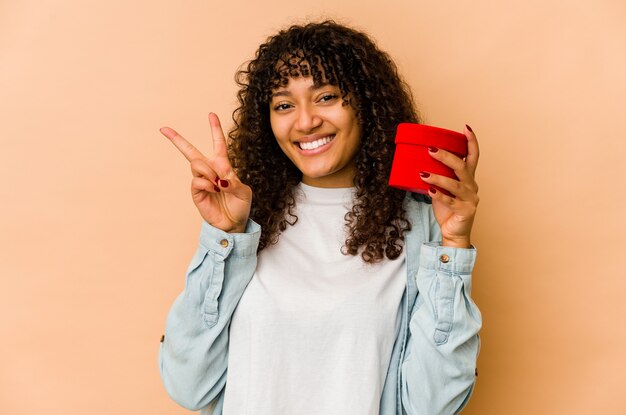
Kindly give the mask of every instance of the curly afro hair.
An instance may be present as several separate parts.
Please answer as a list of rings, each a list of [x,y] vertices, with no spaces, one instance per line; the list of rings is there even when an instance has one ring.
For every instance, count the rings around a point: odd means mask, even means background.
[[[240,88],[238,95],[239,106],[233,113],[234,126],[229,132],[229,155],[233,166],[241,181],[253,189],[253,201],[250,217],[262,226],[259,251],[278,241],[280,233],[296,222],[294,192],[303,175],[281,150],[272,132],[270,121],[270,103],[272,91],[278,87],[287,85],[291,77],[312,77],[314,84],[329,83],[338,87],[342,93],[343,105],[353,105],[362,129],[361,145],[355,156],[356,170],[354,181],[356,192],[352,209],[345,216],[348,235],[342,250],[343,254],[360,255],[365,262],[374,263],[387,258],[394,260],[402,253],[404,234],[411,226],[405,215],[403,202],[407,192],[389,187],[387,183],[393,157],[395,129],[400,122],[419,122],[412,95],[408,86],[399,75],[397,68],[387,53],[380,50],[366,34],[328,20],[323,22],[292,26],[271,37],[259,47],[254,59],[236,73],[236,81]]]

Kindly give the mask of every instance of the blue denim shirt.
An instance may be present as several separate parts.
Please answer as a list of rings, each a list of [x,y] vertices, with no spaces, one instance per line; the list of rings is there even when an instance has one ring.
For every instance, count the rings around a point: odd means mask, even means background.
[[[474,387],[476,362],[480,345],[479,332],[482,323],[481,314],[471,298],[471,275],[477,250],[445,247],[440,245],[441,235],[430,205],[407,196],[405,203],[412,230],[405,235],[407,283],[401,302],[402,314],[400,332],[395,341],[380,403],[380,415],[430,415],[458,413],[467,403]],[[185,289],[176,299],[168,315],[165,334],[160,346],[159,357],[160,372],[166,389],[171,398],[187,409],[202,410],[202,414],[222,415],[228,358],[229,328],[231,317],[256,268],[256,253],[261,231],[260,226],[250,219],[244,234],[228,234],[204,222],[200,234],[200,244],[187,270]]]

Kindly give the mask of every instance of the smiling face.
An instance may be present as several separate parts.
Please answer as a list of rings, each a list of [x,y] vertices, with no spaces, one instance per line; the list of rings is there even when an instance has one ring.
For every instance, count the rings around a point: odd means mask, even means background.
[[[270,101],[270,120],[273,133],[280,147],[286,155],[303,174],[302,181],[307,185],[332,188],[345,187],[352,187],[356,169],[354,159],[360,144],[362,130],[354,109],[351,105],[342,105],[341,91],[338,87],[329,84],[315,85],[312,77],[301,77],[290,78],[287,86],[274,89]]]

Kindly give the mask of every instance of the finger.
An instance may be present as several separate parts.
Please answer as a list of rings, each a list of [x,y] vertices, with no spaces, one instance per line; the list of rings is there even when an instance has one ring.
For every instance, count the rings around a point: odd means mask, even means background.
[[[466,158],[466,163],[470,172],[474,177],[477,166],[479,157],[479,148],[476,136],[470,126],[466,124],[465,127],[464,133],[468,140],[468,154]]]
[[[441,190],[437,190],[435,187],[431,186],[428,191],[428,194],[431,198],[433,203],[435,202],[439,202],[443,203],[448,206],[449,209],[454,209],[454,205],[458,202],[458,199],[448,195],[444,194]]]
[[[213,144],[213,154],[216,156],[222,156],[227,157],[227,146],[224,134],[219,119],[216,114],[210,112],[209,117],[209,121],[210,125]]]
[[[174,130],[168,127],[164,127],[160,129],[160,132],[170,140],[181,153],[185,156],[187,160],[191,161],[195,159],[203,159],[205,158],[203,154],[184,138]]]
[[[195,159],[190,162],[191,171],[194,177],[203,177],[208,180],[212,181],[215,185],[217,178],[218,180],[218,175],[214,169],[210,167],[208,163],[204,160]]]
[[[477,193],[478,187],[474,181],[470,183],[463,183],[457,180],[444,176],[427,172],[420,172],[420,176],[423,181],[429,184],[445,190],[460,200],[474,202],[477,198]]]
[[[450,152],[440,149],[433,147],[429,147],[429,154],[435,159],[441,162],[453,170],[460,181],[465,182],[469,182],[473,181],[473,176],[470,170],[468,169],[465,161],[454,154]]]
[[[221,156],[211,156],[205,160],[206,164],[214,171],[217,176],[218,180],[222,179],[223,186],[219,186],[225,188],[231,186],[231,190],[235,191],[239,184],[241,183],[228,158]],[[219,185],[218,181],[215,183]]]
[[[227,193],[230,193],[240,199],[248,202],[252,200],[252,192],[250,187],[242,183],[234,173],[219,177],[218,178],[215,183],[216,183],[219,189]]]
[[[428,194],[431,198],[433,202],[439,202],[444,204],[453,212],[457,215],[460,215],[464,217],[471,218],[475,215],[478,203],[478,199],[474,202],[469,202],[461,200],[445,194],[441,191],[436,189],[435,187],[431,186],[429,189]]]
[[[214,193],[219,192],[219,188],[213,183],[212,183],[208,180],[202,177],[194,177],[192,180],[192,190],[197,191],[205,191]]]

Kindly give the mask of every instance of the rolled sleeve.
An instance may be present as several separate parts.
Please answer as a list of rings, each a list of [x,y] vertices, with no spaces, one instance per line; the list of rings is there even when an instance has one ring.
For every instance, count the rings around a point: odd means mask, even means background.
[[[216,404],[222,397],[225,384],[228,355],[228,330],[233,313],[256,267],[256,252],[261,232],[260,226],[250,219],[244,233],[229,234],[203,222],[201,228],[198,248],[187,270],[185,289],[176,299],[168,314],[164,339],[160,344],[159,359],[161,376],[168,394],[183,407],[193,410]]]
[[[475,263],[477,251],[474,247],[468,248],[458,248],[443,246],[437,242],[432,242],[422,244],[420,266],[438,272],[442,272],[449,275],[456,274],[471,274]]]
[[[476,248],[456,248],[443,246],[438,242],[429,242],[421,245],[419,268],[415,276],[417,287],[419,293],[409,325],[410,334],[407,352],[402,366],[403,394],[403,403],[408,414],[448,414],[457,413],[465,406],[474,387],[476,362],[480,344],[478,334],[482,324],[480,312],[471,298],[471,288],[472,272],[476,258]]]
[[[249,218],[244,233],[231,233],[225,232],[203,221],[200,234],[200,244],[208,251],[214,252],[224,259],[231,254],[238,257],[244,258],[256,255],[261,229],[260,225]]]

